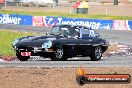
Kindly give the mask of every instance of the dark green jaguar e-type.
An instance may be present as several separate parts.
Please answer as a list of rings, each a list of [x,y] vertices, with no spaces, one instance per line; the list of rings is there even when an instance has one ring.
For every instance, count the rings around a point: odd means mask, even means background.
[[[47,58],[51,58],[51,60],[56,61],[64,61],[72,57],[85,57],[89,56],[90,57],[92,61],[97,61],[101,59],[103,52],[105,52],[107,49],[109,45],[107,41],[106,40],[101,38],[97,32],[93,29],[83,26],[64,25],[63,25],[55,25],[57,26],[53,26],[50,32],[43,36],[28,36],[16,39],[13,41],[12,46],[16,53],[17,58],[21,61],[27,61],[30,57],[31,56],[41,56]]]

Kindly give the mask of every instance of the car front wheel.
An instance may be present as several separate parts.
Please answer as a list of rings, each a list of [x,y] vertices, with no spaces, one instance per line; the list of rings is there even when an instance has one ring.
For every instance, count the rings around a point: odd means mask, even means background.
[[[20,54],[16,54],[17,58],[21,61],[26,61],[31,57],[29,56],[21,56]]]
[[[96,46],[93,52],[93,53],[90,54],[90,57],[92,61],[97,61],[101,59],[102,55],[102,48],[99,46],[97,46],[97,48]]]
[[[66,61],[68,59],[63,48],[61,46],[57,46],[55,51],[53,55],[51,56],[51,60],[54,61]]]

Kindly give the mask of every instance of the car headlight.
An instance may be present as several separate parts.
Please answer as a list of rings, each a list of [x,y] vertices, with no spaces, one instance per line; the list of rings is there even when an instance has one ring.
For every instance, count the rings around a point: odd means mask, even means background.
[[[46,41],[48,42],[43,43],[42,48],[50,48],[52,46],[52,42],[50,41]]]
[[[15,39],[12,43],[13,46],[17,45],[16,44],[19,40],[20,39]]]

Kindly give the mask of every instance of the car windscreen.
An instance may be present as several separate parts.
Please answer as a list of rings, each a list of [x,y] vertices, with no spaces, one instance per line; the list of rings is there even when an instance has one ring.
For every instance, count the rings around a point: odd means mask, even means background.
[[[73,37],[77,35],[77,32],[74,28],[70,27],[66,27],[54,26],[49,33],[51,35],[61,35],[65,37]]]
[[[52,27],[51,31],[48,33],[51,35],[59,35],[60,33],[60,27],[56,26],[54,27]]]
[[[61,31],[63,35],[70,38],[74,38],[78,36],[79,32],[80,31],[71,27],[65,27],[67,28],[64,27],[60,29],[62,30]]]

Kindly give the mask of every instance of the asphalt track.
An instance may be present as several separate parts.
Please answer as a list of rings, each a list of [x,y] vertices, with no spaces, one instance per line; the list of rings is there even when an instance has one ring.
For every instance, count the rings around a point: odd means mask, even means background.
[[[77,67],[81,65],[81,66],[86,67],[132,67],[132,57],[131,55],[129,56],[116,56],[104,57],[99,61],[90,61],[89,57],[84,58],[78,57],[80,58],[71,58],[67,60],[69,61],[50,61],[50,59],[45,59],[37,57],[36,56],[34,60],[30,60],[26,62],[21,62],[17,60],[18,61],[1,61],[0,64],[1,67]],[[124,31],[114,30],[116,31],[110,30],[97,30],[103,38],[104,38],[108,41],[114,43],[119,43],[132,46],[132,32],[130,31]],[[44,34],[47,32],[48,32],[48,28],[40,27],[25,26],[11,25],[6,25],[8,24],[4,25],[0,24],[0,29],[16,31],[23,32],[30,32]]]

